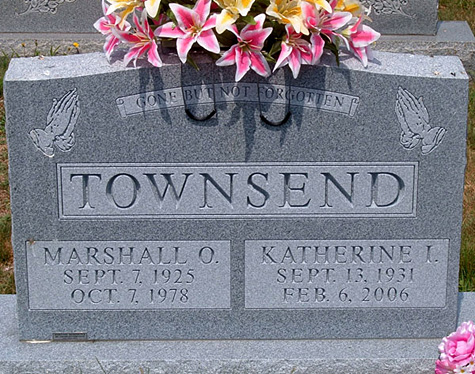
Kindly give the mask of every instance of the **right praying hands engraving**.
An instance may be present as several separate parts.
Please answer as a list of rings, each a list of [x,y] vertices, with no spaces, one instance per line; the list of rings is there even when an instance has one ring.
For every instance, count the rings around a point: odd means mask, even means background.
[[[35,145],[43,154],[49,157],[54,157],[54,145],[62,152],[69,152],[75,143],[75,138],[74,131],[80,112],[79,99],[78,101],[77,89],[73,89],[68,92],[59,100],[55,99],[47,117],[47,125],[45,129],[34,129],[29,134]]]
[[[446,129],[442,127],[432,127],[430,124],[429,115],[421,97],[417,98],[407,90],[399,86],[395,110],[402,130],[400,137],[400,142],[403,147],[410,150],[414,148],[421,142],[421,154],[426,155],[433,151],[442,141],[446,133]]]

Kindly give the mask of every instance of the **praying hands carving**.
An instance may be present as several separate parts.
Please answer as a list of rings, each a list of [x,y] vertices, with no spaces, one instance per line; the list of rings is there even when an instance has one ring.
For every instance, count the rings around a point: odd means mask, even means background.
[[[68,92],[58,100],[54,98],[53,103],[47,117],[47,125],[45,129],[34,129],[29,134],[35,145],[43,154],[49,157],[54,157],[54,146],[63,152],[69,152],[75,143],[75,138],[74,131],[80,112],[79,99],[78,101],[77,89],[73,89]]]
[[[403,147],[409,150],[414,148],[421,142],[421,152],[423,155],[428,154],[434,150],[438,146],[445,136],[446,129],[442,127],[432,127],[430,123],[429,115],[421,97],[417,98],[407,90],[399,86],[395,110],[402,130],[400,137],[400,142]]]

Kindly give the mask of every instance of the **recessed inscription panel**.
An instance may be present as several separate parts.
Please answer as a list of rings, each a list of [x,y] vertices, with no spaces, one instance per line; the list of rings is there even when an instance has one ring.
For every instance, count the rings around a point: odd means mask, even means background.
[[[279,165],[270,163],[248,164],[58,164],[58,189],[60,218],[127,218],[131,217],[152,218],[222,218],[343,216],[348,217],[411,217],[415,216],[417,173],[417,163],[369,163],[283,163]]]
[[[446,305],[447,265],[449,240],[441,239],[427,240],[255,240],[245,241],[245,307],[251,309],[346,308],[442,308]]]
[[[26,244],[28,275],[29,309],[37,310],[138,310],[198,308],[213,309],[230,309],[230,241],[139,242],[135,241],[38,241]]]
[[[299,87],[289,87],[277,85],[236,82],[228,83],[224,83],[180,87],[148,92],[117,98],[116,103],[120,113],[121,117],[125,118],[129,116],[162,109],[198,104],[231,102],[270,103],[297,106],[326,111],[353,117],[357,110],[360,100],[357,96],[330,91]]]

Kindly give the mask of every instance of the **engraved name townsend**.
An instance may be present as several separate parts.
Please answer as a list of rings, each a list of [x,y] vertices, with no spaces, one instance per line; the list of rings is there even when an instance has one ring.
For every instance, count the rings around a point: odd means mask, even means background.
[[[137,310],[198,308],[225,309],[230,308],[230,241],[179,241],[175,242],[107,241],[38,241],[25,243],[28,265],[29,308],[33,310],[72,309],[133,309]]]
[[[58,164],[57,171],[58,176],[59,216],[63,219],[85,219],[89,217],[116,218],[138,217],[149,218],[221,218],[344,216],[349,217],[370,217],[374,216],[411,217],[415,215],[417,183],[417,163],[323,163],[195,164]]]
[[[387,307],[402,308],[437,308],[444,307],[446,303],[447,275],[449,240],[445,239],[386,240],[250,240],[245,242],[245,308],[256,309],[343,308]]]

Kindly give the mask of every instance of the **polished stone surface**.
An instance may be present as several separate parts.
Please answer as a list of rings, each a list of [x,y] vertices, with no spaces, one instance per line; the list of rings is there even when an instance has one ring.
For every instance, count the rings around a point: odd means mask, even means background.
[[[16,295],[0,295],[0,352],[0,374],[23,374],[28,373],[43,374],[82,373],[99,374],[114,372],[127,374],[140,372],[147,373],[194,373],[201,372],[218,373],[275,374],[302,373],[325,374],[331,371],[355,374],[371,374],[377,372],[393,374],[433,374],[438,353],[437,347],[442,336],[429,339],[292,340],[196,341],[58,342],[20,342],[16,312]],[[464,321],[475,320],[475,294],[462,292],[459,296],[459,324]]]
[[[426,338],[443,336],[455,328],[466,131],[468,78],[459,59],[452,57],[430,57],[378,52],[367,69],[353,59],[342,58],[340,66],[327,56],[320,67],[303,67],[299,79],[293,80],[286,69],[265,80],[251,74],[234,86],[234,67],[215,70],[204,55],[195,57],[202,70],[179,65],[175,56],[164,56],[164,67],[157,69],[140,60],[136,68],[125,68],[116,55],[110,65],[102,54],[12,60],[5,78],[5,97],[9,150],[13,232],[21,339],[225,339]],[[199,271],[200,282],[230,287],[230,307],[222,309],[223,295],[216,300],[185,276],[199,264],[204,268],[216,264],[218,271]],[[199,298],[193,308],[146,309],[133,306],[135,302],[185,304],[187,295]],[[221,242],[230,242],[230,275],[227,279],[219,255]],[[181,251],[199,241],[197,262],[187,262]],[[261,256],[248,257],[246,243],[270,243],[256,247]],[[30,278],[35,274],[41,296],[31,294]],[[427,276],[442,273],[442,283],[426,282]],[[282,120],[289,110],[291,119],[280,127],[267,124]],[[44,297],[49,310],[33,310]],[[259,271],[259,262],[272,262],[265,271]],[[208,116],[214,109],[217,113],[203,122],[192,118]],[[334,308],[318,306],[318,301],[323,299]],[[169,282],[155,283],[155,273]],[[303,247],[316,256],[303,257]],[[313,277],[318,272],[328,275],[320,280]],[[220,309],[203,308],[216,302]],[[253,270],[252,287],[246,283]],[[57,280],[48,284],[44,274]],[[276,243],[286,245],[273,251]]]
[[[39,1],[21,0],[2,0],[2,10],[0,14],[0,33],[88,33],[96,31],[93,26],[94,22],[102,16],[102,12],[101,1],[95,0],[43,0]]]

